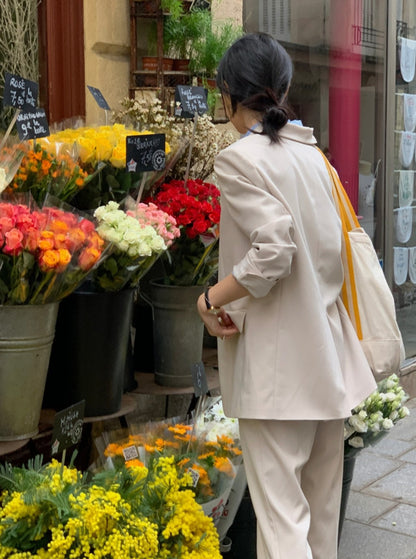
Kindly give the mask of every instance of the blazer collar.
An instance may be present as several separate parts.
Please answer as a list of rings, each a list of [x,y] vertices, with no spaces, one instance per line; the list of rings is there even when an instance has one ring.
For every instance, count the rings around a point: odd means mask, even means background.
[[[313,134],[313,128],[307,127],[302,126],[288,122],[279,132],[279,136],[291,140],[313,145],[317,143],[317,142]],[[256,134],[252,134],[253,128],[257,132],[261,131],[261,126],[255,126],[250,130],[246,133],[242,135],[240,139],[244,139],[250,137],[260,137]],[[266,136],[260,136],[263,138]]]
[[[290,123],[288,123],[279,131],[279,135],[284,138],[312,145],[317,143],[317,142],[313,134],[313,128],[298,125]]]

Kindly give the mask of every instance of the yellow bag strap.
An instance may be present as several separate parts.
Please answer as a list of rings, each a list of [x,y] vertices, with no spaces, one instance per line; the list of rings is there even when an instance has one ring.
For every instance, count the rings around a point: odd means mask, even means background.
[[[341,293],[341,297],[356,331],[357,335],[360,340],[363,338],[359,311],[356,285],[350,238],[348,232],[355,228],[360,227],[359,222],[348,196],[341,182],[337,173],[321,150],[317,148],[320,152],[324,160],[333,184],[333,194],[341,220],[343,237],[342,256],[344,271],[344,281]]]

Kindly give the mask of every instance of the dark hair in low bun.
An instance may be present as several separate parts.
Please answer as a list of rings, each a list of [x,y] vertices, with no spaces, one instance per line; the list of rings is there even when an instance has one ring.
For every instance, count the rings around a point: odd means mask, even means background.
[[[277,142],[279,138],[278,135],[279,130],[285,126],[289,119],[289,112],[285,107],[281,106],[272,106],[267,108],[263,115],[262,123],[263,129],[263,133],[268,136],[272,142]]]
[[[268,136],[272,142],[277,142],[279,138],[279,130],[289,121],[290,111],[285,102],[285,98],[292,76],[292,63],[288,54],[278,41],[270,35],[263,33],[253,33],[244,36],[236,41],[226,52],[220,62],[217,73],[217,85],[221,93],[229,95],[233,112],[235,112],[238,104],[261,114],[263,129],[261,133]]]

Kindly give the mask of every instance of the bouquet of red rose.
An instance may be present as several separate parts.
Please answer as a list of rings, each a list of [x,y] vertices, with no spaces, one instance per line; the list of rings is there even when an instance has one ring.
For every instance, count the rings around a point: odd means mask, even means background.
[[[220,192],[215,185],[197,179],[186,181],[174,180],[169,183],[162,184],[152,198],[147,200],[156,204],[160,209],[173,216],[180,230],[180,236],[162,256],[165,272],[165,283],[172,285],[204,285],[218,269],[218,250],[220,207]]]
[[[72,212],[52,207],[45,207],[40,210],[31,208],[29,205],[0,202],[0,304],[43,304],[58,301],[71,293],[85,278],[93,267],[101,258],[104,242],[96,231],[93,222]]]

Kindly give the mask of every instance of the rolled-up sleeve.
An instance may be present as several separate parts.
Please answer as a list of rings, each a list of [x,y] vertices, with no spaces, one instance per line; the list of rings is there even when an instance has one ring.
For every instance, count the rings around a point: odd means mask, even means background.
[[[278,195],[278,189],[273,193],[267,188],[265,180],[256,169],[247,162],[241,165],[241,156],[227,150],[218,156],[215,167],[221,192],[221,204],[227,206],[227,213],[248,241],[249,249],[243,258],[233,266],[233,274],[237,281],[242,285],[256,298],[265,296],[279,280],[290,275],[293,258],[296,252],[296,245],[294,239],[294,228],[293,219],[288,209]]]

